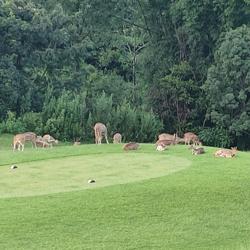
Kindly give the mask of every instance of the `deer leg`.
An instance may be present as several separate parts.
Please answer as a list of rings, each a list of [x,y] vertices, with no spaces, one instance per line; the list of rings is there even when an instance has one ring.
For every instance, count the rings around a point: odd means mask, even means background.
[[[105,134],[106,143],[109,144],[107,137],[107,134]]]
[[[95,144],[99,144],[99,137],[97,131],[95,129]]]
[[[21,151],[21,146],[23,145],[19,142],[18,141],[18,146],[17,150],[20,151]]]
[[[21,151],[24,151],[24,143],[23,145],[20,141],[19,143],[18,148],[19,152],[20,150],[21,149]],[[22,150],[21,148],[22,147]]]

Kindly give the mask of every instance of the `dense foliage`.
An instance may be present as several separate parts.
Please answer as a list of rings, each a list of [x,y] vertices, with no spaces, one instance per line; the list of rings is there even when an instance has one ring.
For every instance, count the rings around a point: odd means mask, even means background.
[[[214,1],[182,0],[171,1],[159,0],[126,0],[116,1],[86,0],[81,1],[49,0],[0,0],[0,108],[1,130],[12,133],[30,130],[40,133],[49,133],[61,139],[72,140],[79,138],[84,141],[93,140],[93,124],[98,121],[108,124],[109,136],[118,131],[123,134],[125,140],[152,141],[160,131],[177,132],[181,135],[187,130],[201,133],[204,143],[209,141],[209,145],[226,146],[236,144],[244,148],[249,148],[250,131],[249,88],[249,54],[250,40],[249,36],[250,4],[245,0],[218,0]],[[211,140],[211,135],[220,136],[222,130],[227,139],[218,138]]]

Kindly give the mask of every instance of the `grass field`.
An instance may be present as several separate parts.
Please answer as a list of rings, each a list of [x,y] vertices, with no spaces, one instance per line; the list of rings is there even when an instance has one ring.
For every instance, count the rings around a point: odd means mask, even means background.
[[[0,249],[161,249],[250,249],[250,152],[240,152],[236,158],[231,159],[213,158],[213,152],[217,149],[206,147],[206,154],[195,156],[183,145],[175,146],[164,152],[156,152],[152,144],[142,144],[139,150],[135,152],[123,152],[120,145],[106,145],[58,146],[52,149],[34,149],[27,147],[24,152],[12,152],[10,146],[12,138],[8,135],[1,135],[0,140]],[[90,178],[95,179],[96,183],[90,184],[86,183]],[[15,170],[9,169],[13,163],[19,167]]]

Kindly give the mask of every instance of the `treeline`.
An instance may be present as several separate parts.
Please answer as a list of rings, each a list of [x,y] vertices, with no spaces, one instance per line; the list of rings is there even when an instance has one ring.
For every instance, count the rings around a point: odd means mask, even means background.
[[[93,126],[95,122],[103,122],[107,124],[110,136],[117,131],[121,132],[126,140],[153,141],[159,131],[178,132],[180,136],[187,130],[197,132],[205,144],[220,146],[237,145],[242,148],[250,148],[250,30],[249,26],[250,14],[250,3],[245,0],[220,0],[216,1],[182,0],[171,1],[159,0],[123,0],[119,1],[83,0],[60,1],[44,0],[0,0],[0,115],[2,132],[21,132],[25,130],[32,130],[38,133],[49,133],[60,139],[71,140],[79,138],[85,141],[93,141]]]

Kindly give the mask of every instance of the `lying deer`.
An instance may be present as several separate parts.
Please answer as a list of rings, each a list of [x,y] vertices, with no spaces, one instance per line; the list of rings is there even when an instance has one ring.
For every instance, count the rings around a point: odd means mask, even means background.
[[[159,144],[161,145],[157,145],[156,150],[159,151],[163,151],[167,149],[167,146],[163,144]]]
[[[73,143],[73,146],[76,146],[81,145],[80,137],[76,137]]]
[[[134,142],[130,142],[126,144],[123,146],[123,148],[125,151],[132,150],[137,150],[139,148],[139,144]]]
[[[159,140],[156,142],[156,146],[160,146],[158,145],[164,146],[173,145],[174,141],[173,143],[173,140]]]
[[[215,152],[214,156],[218,157],[231,158],[235,156],[237,151],[237,147],[232,147],[230,151],[230,149],[220,149]]]
[[[197,155],[205,153],[205,151],[203,147],[193,147],[192,152],[193,155]]]
[[[173,145],[177,143],[177,134],[173,134],[173,135],[165,133],[163,133],[158,136],[158,141],[169,140],[167,141],[172,141],[172,143]]]

